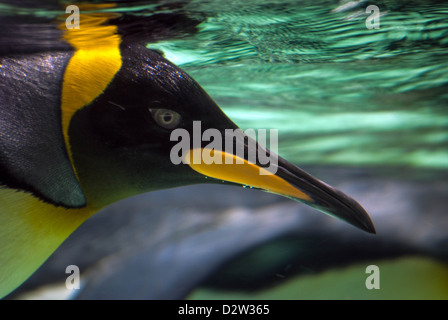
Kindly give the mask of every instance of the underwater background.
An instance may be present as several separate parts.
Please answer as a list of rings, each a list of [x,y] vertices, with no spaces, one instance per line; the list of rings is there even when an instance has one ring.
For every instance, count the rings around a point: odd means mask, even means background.
[[[259,191],[225,186],[195,186],[155,192],[123,201],[96,215],[72,235],[50,259],[11,298],[35,297],[35,289],[46,285],[59,298],[72,294],[65,289],[65,267],[70,264],[78,265],[82,271],[83,289],[71,296],[88,299],[114,298],[269,299],[448,299],[448,1],[391,1],[193,0],[189,1],[114,1],[119,7],[102,11],[129,12],[143,15],[170,14],[188,27],[176,31],[173,37],[155,37],[147,47],[163,52],[167,58],[190,74],[209,94],[232,120],[243,129],[278,129],[278,154],[358,200],[370,214],[377,230],[377,235],[368,234],[292,201]],[[0,16],[55,16],[61,13],[51,7],[52,1],[43,1],[40,9],[0,0]],[[376,264],[381,272],[381,288],[372,290],[366,289],[366,268]],[[379,29],[369,29],[365,22],[371,14],[365,11],[370,4],[380,9]]]

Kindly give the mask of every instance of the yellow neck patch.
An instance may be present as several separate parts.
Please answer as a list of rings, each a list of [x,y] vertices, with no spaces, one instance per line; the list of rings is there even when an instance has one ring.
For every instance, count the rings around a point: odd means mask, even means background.
[[[0,250],[0,298],[12,291],[34,272],[75,229],[98,210],[88,205],[80,209],[66,209],[45,203],[28,193],[0,186],[0,233],[2,237],[2,244]],[[64,33],[64,38],[76,51],[68,63],[64,76],[62,87],[61,105],[63,133],[70,160],[72,160],[68,134],[68,129],[72,118],[76,111],[89,104],[103,92],[121,68],[122,62],[119,48],[121,39],[117,32],[117,27],[103,24],[117,15],[108,13],[80,14],[80,29],[66,29],[65,20],[59,27]],[[99,8],[79,6],[81,10],[93,10]]]
[[[110,19],[116,17],[116,14],[104,13],[80,14],[80,29],[66,29],[65,22],[58,27],[65,31],[64,38],[76,51],[67,66],[64,76],[62,88],[61,106],[62,118],[62,127],[66,145],[70,159],[73,163],[69,141],[68,132],[70,122],[75,112],[92,102],[96,98],[101,95],[120,69],[122,65],[121,53],[119,48],[121,39],[117,32],[117,27],[113,25],[104,25]]]

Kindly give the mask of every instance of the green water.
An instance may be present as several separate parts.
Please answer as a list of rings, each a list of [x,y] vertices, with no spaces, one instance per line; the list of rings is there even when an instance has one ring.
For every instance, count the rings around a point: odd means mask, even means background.
[[[436,262],[421,258],[404,258],[381,263],[382,281],[382,290],[365,290],[365,264],[351,266],[345,269],[331,270],[317,276],[310,276],[298,277],[270,290],[266,290],[251,294],[240,292],[218,292],[208,289],[197,290],[190,295],[189,299],[215,299],[219,300],[234,299],[289,299],[312,300],[316,299],[323,300],[329,299],[362,300],[448,300],[448,285],[447,266]]]
[[[298,164],[311,164],[397,166],[443,169],[448,168],[448,63],[447,59],[448,31],[448,3],[413,2],[407,6],[401,6],[392,1],[384,1],[377,5],[385,13],[380,18],[380,29],[366,29],[367,14],[354,18],[347,18],[357,12],[366,10],[364,5],[345,12],[331,12],[340,4],[336,1],[250,1],[226,1],[225,7],[220,1],[194,1],[186,7],[191,13],[208,17],[200,26],[197,34],[181,39],[160,42],[149,46],[163,50],[167,57],[189,72],[211,95],[236,123],[243,128],[279,128],[279,153]]]
[[[273,128],[279,130],[279,153],[287,159],[302,165],[318,164],[444,169],[448,168],[448,60],[448,3],[437,1],[361,1],[350,8],[343,5],[350,1],[245,0],[195,0],[191,1],[170,1],[162,7],[154,1],[119,1],[120,7],[102,10],[147,15],[166,13],[179,13],[202,21],[194,32],[148,44],[148,47],[163,51],[166,57],[184,69],[196,79],[238,125],[244,129]],[[0,13],[54,17],[62,12],[53,9],[43,10],[31,9],[22,4],[19,9],[13,5],[0,4]],[[376,4],[380,11],[380,28],[369,30],[366,26],[365,8],[370,4]]]

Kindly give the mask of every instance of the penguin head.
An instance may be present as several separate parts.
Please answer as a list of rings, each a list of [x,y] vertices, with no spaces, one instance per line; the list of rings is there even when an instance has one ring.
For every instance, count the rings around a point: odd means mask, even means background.
[[[140,45],[121,45],[122,66],[103,93],[86,106],[77,111],[71,119],[69,129],[69,138],[74,167],[83,189],[89,201],[103,206],[122,198],[139,193],[203,182],[204,177],[186,164],[173,164],[170,157],[173,147],[180,142],[171,140],[172,131],[178,129],[192,134],[194,121],[200,121],[202,129],[213,128],[220,130],[238,128],[221,110],[203,89],[185,72],[164,58],[160,53],[147,49]]]
[[[374,232],[373,224],[364,209],[352,199],[341,192],[316,179],[263,147],[243,133],[224,113],[207,93],[187,74],[158,53],[138,45],[121,45],[122,66],[102,94],[73,115],[69,128],[69,138],[73,164],[80,183],[91,205],[100,208],[118,200],[144,192],[199,183],[227,183],[252,187],[285,196],[305,203],[333,216],[340,218],[368,232]],[[265,152],[276,163],[270,163],[270,172],[258,156],[260,151]],[[223,161],[207,161],[202,158],[205,152],[209,156]],[[195,154],[199,154],[199,161],[195,161]],[[257,155],[249,160],[251,154]],[[229,140],[229,133],[234,136]],[[232,146],[227,149],[229,141]]]

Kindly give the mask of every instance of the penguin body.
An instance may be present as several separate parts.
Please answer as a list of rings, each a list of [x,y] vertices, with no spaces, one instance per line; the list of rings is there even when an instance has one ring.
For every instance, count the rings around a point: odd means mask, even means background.
[[[169,151],[170,145],[158,142],[147,144],[148,136],[158,134],[169,139],[169,132],[163,128],[154,132],[154,122],[147,108],[160,108],[166,95],[184,108],[191,107],[189,114],[194,115],[192,111],[201,109],[196,96],[203,93],[199,85],[186,74],[157,53],[149,50],[138,44],[121,43],[120,47],[121,67],[110,82],[107,76],[97,79],[100,87],[106,82],[107,89],[94,98],[82,97],[82,92],[92,85],[86,82],[82,72],[69,73],[68,66],[75,56],[75,51],[63,51],[2,57],[0,71],[2,75],[0,90],[2,101],[0,112],[2,124],[0,131],[0,194],[1,212],[0,233],[2,238],[0,284],[1,295],[7,294],[33,273],[79,225],[100,209],[116,201],[139,193],[171,187],[203,182],[203,177],[193,171],[188,173],[187,183],[182,177],[182,169],[171,165],[165,159],[161,160],[157,152],[151,152],[155,144],[165,151]],[[72,104],[62,105],[65,81],[80,83],[69,92]],[[64,140],[63,112],[71,115],[70,138]],[[157,167],[166,174],[158,176],[150,173]],[[192,91],[194,100],[189,103],[184,98]],[[205,94],[204,108],[212,100]],[[230,121],[223,126],[234,125]],[[134,82],[134,86],[129,87],[129,82]],[[85,102],[89,99],[97,103]]]
[[[72,52],[50,52],[46,53],[19,55],[0,58],[0,71],[1,77],[0,98],[0,201],[1,205],[0,224],[1,243],[0,256],[0,296],[9,293],[38,268],[69,234],[73,232],[90,214],[88,209],[74,209],[86,206],[86,201],[70,162],[61,129],[61,111],[60,107],[61,87],[65,68],[72,55]]]
[[[170,160],[170,153],[176,143],[170,136],[174,129],[182,129],[191,133],[194,121],[201,121],[202,131],[212,128],[221,132],[224,141],[227,130],[238,130],[237,126],[227,117],[206,92],[187,74],[160,55],[124,34],[112,21],[119,21],[116,14],[106,13],[81,14],[81,30],[65,30],[63,25],[59,27],[62,45],[56,49],[28,50],[24,53],[5,53],[0,56],[0,267],[0,296],[6,295],[32,274],[75,229],[93,214],[116,201],[144,192],[199,183],[227,183],[250,186],[300,201],[346,221],[368,232],[374,232],[374,227],[367,213],[358,203],[343,193],[314,178],[297,167],[278,157],[278,171],[273,175],[259,175],[262,165],[248,160],[248,137],[242,134],[234,142],[236,151],[240,146],[246,151],[245,155],[229,153],[225,150],[211,150],[228,158],[243,160],[238,164],[194,164],[187,161],[175,166]],[[197,149],[211,151],[206,140]],[[257,145],[254,150],[264,149]]]

